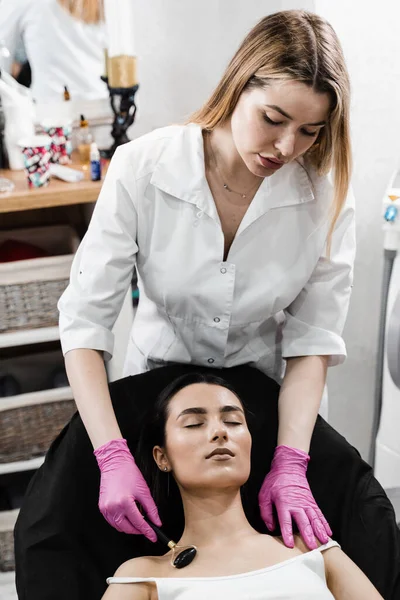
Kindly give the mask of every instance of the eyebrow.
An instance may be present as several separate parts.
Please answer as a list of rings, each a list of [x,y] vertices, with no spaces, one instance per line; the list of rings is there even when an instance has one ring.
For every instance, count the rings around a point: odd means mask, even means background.
[[[202,415],[206,415],[208,411],[202,407],[191,407],[184,410],[178,415],[177,420],[181,417],[185,415],[191,414]],[[220,408],[220,413],[237,412],[241,412],[244,416],[244,411],[239,407],[235,405],[226,405]]]
[[[293,120],[293,117],[292,117],[281,108],[279,106],[275,105],[264,105],[267,107],[271,108],[290,120]],[[326,121],[319,121],[321,122],[313,123],[308,123],[304,125],[311,126],[317,126],[326,125]]]

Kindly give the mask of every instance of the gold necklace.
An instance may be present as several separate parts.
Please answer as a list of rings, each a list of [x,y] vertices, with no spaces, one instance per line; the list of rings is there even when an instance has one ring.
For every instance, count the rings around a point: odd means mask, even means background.
[[[234,190],[226,183],[225,184],[226,179],[222,175],[217,162],[212,146],[211,142],[211,138],[209,138],[209,144],[213,160],[215,167],[224,189],[229,192],[239,195],[243,199],[247,199],[247,196],[251,194],[260,183],[258,180],[256,183],[248,192],[244,193],[238,192]]]

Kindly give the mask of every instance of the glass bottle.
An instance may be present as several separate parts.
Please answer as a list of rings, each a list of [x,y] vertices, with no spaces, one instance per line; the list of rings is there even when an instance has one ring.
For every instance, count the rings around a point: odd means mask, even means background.
[[[80,128],[77,135],[78,143],[78,150],[81,163],[87,166],[90,164],[90,159],[91,143],[94,141],[90,132],[88,122],[82,114],[80,120]]]
[[[71,100],[70,93],[67,86],[64,86],[64,90],[63,95],[64,97],[64,101],[69,101]]]

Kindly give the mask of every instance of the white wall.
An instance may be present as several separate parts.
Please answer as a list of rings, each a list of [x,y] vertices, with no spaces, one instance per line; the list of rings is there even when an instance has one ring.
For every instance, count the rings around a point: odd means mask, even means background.
[[[330,419],[334,426],[368,457],[373,410],[382,258],[380,203],[387,181],[399,158],[400,106],[400,57],[398,35],[400,20],[400,2],[385,0],[377,6],[370,0],[359,2],[323,0],[286,1],[240,0],[152,0],[145,2],[135,0],[135,32],[139,62],[138,119],[132,129],[134,138],[154,128],[174,122],[180,122],[205,100],[218,80],[225,66],[247,31],[265,14],[283,9],[298,8],[314,10],[331,21],[342,42],[347,60],[353,87],[352,124],[355,166],[353,182],[357,203],[358,250],[352,303],[345,332],[349,356],[347,362],[329,373]]]
[[[225,67],[246,33],[266,12],[266,4],[270,13],[280,9],[281,2],[273,0],[267,3],[262,1],[220,0],[152,0],[148,1],[134,0],[136,20],[134,31],[139,59],[138,68],[140,87],[138,95],[138,116],[135,128],[135,137],[154,128],[176,122],[181,122],[194,110],[200,107],[218,81]]]
[[[349,2],[345,0],[316,0],[316,11],[329,20],[339,35],[346,57],[352,84],[352,135],[354,155],[354,168],[353,185],[356,198],[357,222],[357,253],[352,301],[345,330],[348,358],[343,366],[331,370],[328,381],[330,400],[330,422],[360,450],[363,456],[367,459],[371,438],[371,429],[373,414],[382,265],[381,201],[391,174],[400,163],[400,53],[398,39],[398,32],[400,21],[400,2],[385,0],[378,5],[370,0],[359,2]]]

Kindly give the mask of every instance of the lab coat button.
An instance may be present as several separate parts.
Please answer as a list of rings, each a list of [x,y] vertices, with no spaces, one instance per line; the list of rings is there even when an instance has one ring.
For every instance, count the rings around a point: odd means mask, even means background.
[[[223,268],[220,269],[220,271],[223,275],[224,274],[227,272],[227,269],[223,267]]]
[[[212,364],[216,361],[212,358],[209,358],[208,361],[209,364]]]
[[[219,323],[220,322],[220,318],[219,317],[215,317],[214,320],[215,323]]]

